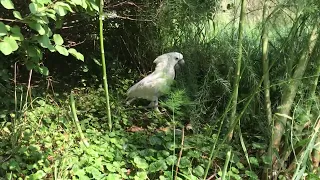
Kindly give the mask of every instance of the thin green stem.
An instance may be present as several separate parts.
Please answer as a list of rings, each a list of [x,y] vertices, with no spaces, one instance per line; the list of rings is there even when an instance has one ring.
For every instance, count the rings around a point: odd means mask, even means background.
[[[103,27],[103,23],[104,15],[103,10],[104,4],[104,0],[100,0],[100,10],[99,17],[100,41],[101,57],[103,74],[103,78],[104,90],[106,98],[107,112],[109,129],[111,132],[112,128],[112,123],[110,106],[109,97],[108,84],[107,80],[106,65],[104,48],[104,44]]]

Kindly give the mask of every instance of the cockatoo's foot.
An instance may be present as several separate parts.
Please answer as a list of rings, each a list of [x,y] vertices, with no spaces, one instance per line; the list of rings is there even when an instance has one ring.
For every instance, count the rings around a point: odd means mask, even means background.
[[[126,100],[126,105],[130,105],[132,101],[133,101],[137,98],[133,98],[131,99],[127,101]]]
[[[157,106],[155,109],[154,107],[155,112],[158,114],[163,114],[159,109]]]

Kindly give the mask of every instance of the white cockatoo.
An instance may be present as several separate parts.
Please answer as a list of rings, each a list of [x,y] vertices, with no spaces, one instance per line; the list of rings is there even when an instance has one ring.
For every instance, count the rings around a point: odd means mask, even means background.
[[[139,98],[145,99],[151,101],[148,107],[154,107],[156,111],[160,112],[158,108],[158,98],[168,92],[173,81],[175,77],[175,66],[181,64],[185,64],[182,54],[177,52],[171,52],[159,56],[153,61],[156,65],[155,71],[144,78],[127,90],[127,104],[129,104],[136,99]]]

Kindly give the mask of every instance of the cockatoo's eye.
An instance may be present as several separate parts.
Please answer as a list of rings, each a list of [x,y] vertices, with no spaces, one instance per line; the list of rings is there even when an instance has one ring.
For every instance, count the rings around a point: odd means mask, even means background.
[[[178,57],[175,57],[175,60],[178,60]]]

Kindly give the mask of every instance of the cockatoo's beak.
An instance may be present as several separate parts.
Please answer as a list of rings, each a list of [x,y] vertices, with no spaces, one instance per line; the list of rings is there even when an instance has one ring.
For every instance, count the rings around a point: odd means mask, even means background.
[[[176,64],[174,68],[176,69],[174,70],[178,70],[180,67],[180,65],[184,65],[185,63],[186,62],[182,59],[180,60],[179,60],[177,64]]]

